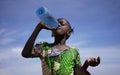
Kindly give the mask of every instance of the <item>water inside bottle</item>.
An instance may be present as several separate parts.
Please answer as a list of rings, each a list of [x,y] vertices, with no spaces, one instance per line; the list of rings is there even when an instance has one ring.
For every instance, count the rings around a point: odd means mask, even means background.
[[[41,7],[36,11],[37,15],[41,21],[43,21],[46,25],[46,26],[54,28],[57,28],[58,27],[58,23],[56,19],[49,13],[47,8],[43,7]]]

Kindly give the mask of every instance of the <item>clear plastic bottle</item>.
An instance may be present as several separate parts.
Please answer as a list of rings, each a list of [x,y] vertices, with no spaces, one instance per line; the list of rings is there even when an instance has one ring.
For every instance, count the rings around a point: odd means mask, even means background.
[[[36,12],[38,17],[39,17],[41,21],[42,21],[49,27],[53,28],[57,28],[58,27],[58,23],[56,19],[48,12],[47,8],[43,7],[40,7]]]

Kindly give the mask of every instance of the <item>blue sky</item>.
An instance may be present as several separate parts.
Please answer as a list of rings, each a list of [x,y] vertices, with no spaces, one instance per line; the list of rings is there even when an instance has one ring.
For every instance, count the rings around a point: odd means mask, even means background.
[[[91,57],[95,57],[100,56],[101,58],[101,63],[99,66],[95,67],[89,67],[88,69],[92,75],[115,75],[120,74],[120,70],[119,72],[120,66],[120,55],[119,57],[120,49],[120,19],[120,1],[118,0],[0,0],[0,75],[42,75],[41,70],[41,61],[37,58],[33,59],[31,58],[27,59],[23,58],[20,54],[25,44],[25,43],[31,34],[35,27],[39,22],[40,21],[35,12],[40,6],[44,6],[48,8],[51,14],[56,18],[63,17],[67,19],[71,24],[74,29],[74,32],[67,42],[68,45],[71,45],[76,47],[79,48],[79,52],[81,56],[81,60],[83,64],[85,60],[85,59]],[[41,32],[36,40],[36,42],[41,41],[53,42],[53,38],[51,38],[51,32],[46,30],[42,30],[42,32]]]

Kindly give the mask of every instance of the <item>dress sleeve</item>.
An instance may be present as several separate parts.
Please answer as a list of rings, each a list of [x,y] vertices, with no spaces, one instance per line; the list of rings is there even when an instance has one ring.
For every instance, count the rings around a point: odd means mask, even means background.
[[[76,49],[76,53],[75,60],[75,64],[83,65],[81,63],[80,55],[78,51],[78,49]]]
[[[32,57],[38,57],[42,58],[42,54],[41,56],[43,49],[42,48],[42,44],[40,43],[36,43],[33,48],[32,51]]]

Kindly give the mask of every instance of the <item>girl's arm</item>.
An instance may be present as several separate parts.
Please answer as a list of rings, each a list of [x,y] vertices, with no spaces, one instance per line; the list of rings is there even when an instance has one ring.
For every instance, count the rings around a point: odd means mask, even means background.
[[[83,67],[86,71],[89,65],[90,66],[94,67],[98,65],[99,65],[100,61],[100,57],[96,57],[98,58],[90,58],[86,60],[82,67],[82,69]]]
[[[28,58],[34,56],[32,55],[33,51],[33,48],[35,40],[38,35],[39,32],[43,29],[52,30],[54,28],[49,28],[46,26],[45,25],[43,22],[40,22],[36,27],[31,35],[27,41],[23,49],[21,54],[22,54],[23,57]]]

